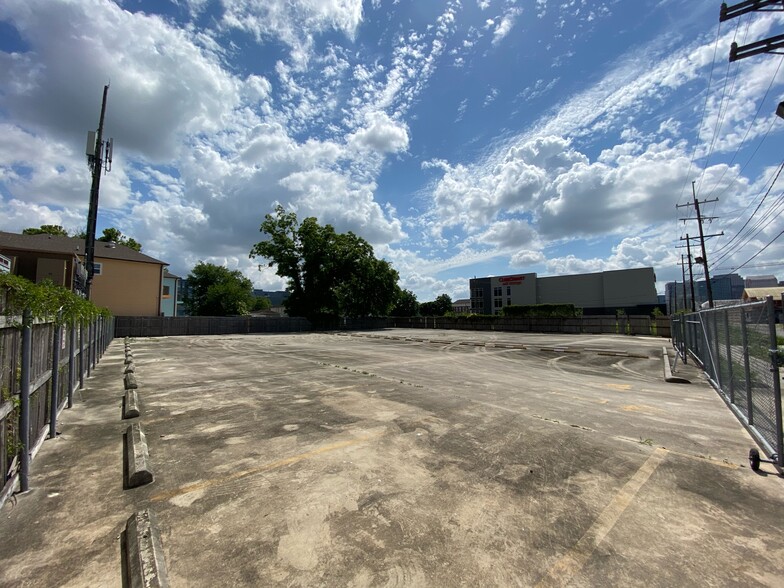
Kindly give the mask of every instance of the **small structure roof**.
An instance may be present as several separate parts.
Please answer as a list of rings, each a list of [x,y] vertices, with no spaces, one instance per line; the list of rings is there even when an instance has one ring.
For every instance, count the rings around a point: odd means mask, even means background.
[[[784,291],[784,286],[778,286],[776,287],[748,288],[744,289],[743,298],[745,300],[752,300],[750,299],[762,300],[768,296],[772,296],[776,299],[780,299],[782,294]]]
[[[0,231],[0,250],[11,250],[65,254],[74,254],[82,257],[85,253],[85,240],[80,238],[46,234],[28,235]],[[163,265],[169,264],[122,245],[95,240],[95,258],[113,259]]]

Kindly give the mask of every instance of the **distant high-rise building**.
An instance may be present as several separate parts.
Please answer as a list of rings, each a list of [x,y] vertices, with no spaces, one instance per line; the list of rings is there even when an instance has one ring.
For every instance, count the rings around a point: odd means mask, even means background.
[[[748,287],[740,275],[734,273],[715,276],[711,277],[711,285],[714,303],[718,301],[741,301],[745,287]],[[688,281],[686,285],[686,299],[684,299],[682,282],[670,282],[665,285],[665,295],[668,315],[683,309],[691,310],[691,290]],[[695,308],[697,309],[708,300],[706,284],[705,280],[694,281]]]
[[[745,288],[752,288],[775,287],[779,285],[779,283],[776,277],[772,275],[762,275],[758,276],[750,276],[745,279]]]

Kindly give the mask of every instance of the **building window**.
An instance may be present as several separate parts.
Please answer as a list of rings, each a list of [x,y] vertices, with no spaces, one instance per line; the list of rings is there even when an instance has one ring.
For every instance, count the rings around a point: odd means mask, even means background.
[[[507,306],[510,306],[512,303],[511,298],[507,298]]]
[[[494,287],[494,295],[495,297],[499,297],[502,296],[502,287]]]
[[[101,275],[102,273],[102,263],[97,262],[93,262],[93,274],[94,276]]]
[[[495,299],[494,302],[494,308],[500,308],[503,306],[503,302],[502,299]]]
[[[170,286],[168,285],[164,285],[163,288],[163,297],[166,298],[170,297]]]
[[[507,286],[507,293],[506,291],[507,296],[511,296],[511,286]]]

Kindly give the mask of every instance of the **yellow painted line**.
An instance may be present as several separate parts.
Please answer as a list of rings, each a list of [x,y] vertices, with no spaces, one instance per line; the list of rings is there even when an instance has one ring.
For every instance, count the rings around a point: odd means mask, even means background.
[[[621,407],[621,410],[628,412],[639,412],[660,413],[664,411],[655,407],[650,406],[646,405],[625,405]]]
[[[714,458],[698,455],[684,453],[672,450],[665,450],[669,453],[677,456],[699,461],[723,468],[736,470],[742,467],[737,464],[727,461],[719,461]]]
[[[173,490],[162,492],[151,497],[152,502],[164,501],[175,497],[194,492],[249,476],[290,465],[306,460],[319,455],[353,446],[383,436],[383,432],[375,434],[363,436],[322,446],[307,452],[272,462],[253,468],[236,472],[217,478],[197,482],[180,487]]]
[[[543,588],[566,586],[570,581],[585,565],[595,550],[613,528],[621,516],[640,490],[667,455],[667,451],[658,447],[605,508],[586,532],[570,550],[554,564],[536,586]]]

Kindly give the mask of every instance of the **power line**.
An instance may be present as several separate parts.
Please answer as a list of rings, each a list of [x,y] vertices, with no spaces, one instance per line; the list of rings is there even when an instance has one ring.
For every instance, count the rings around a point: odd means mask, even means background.
[[[768,217],[764,217],[757,222],[747,233],[744,241],[736,246],[731,250],[722,255],[715,263],[717,264],[724,260],[731,255],[740,250],[748,244],[761,232],[765,229],[784,212],[784,194],[779,195],[778,201],[771,207],[771,210],[778,208],[775,214],[772,214]]]
[[[686,177],[690,177],[699,142],[703,123],[704,123],[708,100],[710,95],[710,89],[712,82],[714,68],[716,61],[717,50],[720,37],[721,27],[721,22],[720,20],[717,30],[711,67],[709,74],[708,84],[706,90],[705,100],[703,106],[701,118],[698,128],[698,135],[691,157],[689,166]],[[683,196],[688,180],[683,185],[681,193],[677,201],[680,202]]]
[[[756,121],[764,105],[768,95],[775,81],[782,64],[784,61],[784,56],[780,60],[756,112],[735,152],[713,188],[708,196],[712,196],[715,191],[719,186],[727,171],[734,162],[744,145],[748,136]],[[772,118],[767,130],[762,140],[757,146],[751,156],[746,162],[735,177],[722,192],[722,194],[734,183],[757,152],[770,131],[776,119]]]
[[[712,252],[712,256],[720,253],[729,247],[735,240],[740,238],[743,231],[751,221],[759,210],[775,184],[784,167],[784,159],[778,169],[770,185],[754,211],[743,225],[730,240],[718,249]],[[744,211],[748,209],[748,205]]]
[[[722,94],[717,114],[717,118],[710,144],[705,159],[702,172],[698,181],[699,186],[701,191],[703,181],[710,158],[713,153],[714,148],[717,138],[722,127],[727,108],[725,108],[725,98],[727,98],[727,84],[730,77],[730,70],[732,63],[728,61],[727,70],[724,79]],[[734,44],[742,20],[738,20],[733,38]],[[738,74],[739,63],[735,71],[735,77]],[[733,88],[734,86],[734,77],[733,79]]]
[[[773,243],[780,237],[784,234],[784,229],[780,233],[769,242],[761,249],[745,262],[739,266],[736,267],[735,270],[736,271],[744,267],[751,261],[761,254],[763,252]]]

